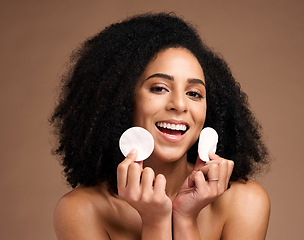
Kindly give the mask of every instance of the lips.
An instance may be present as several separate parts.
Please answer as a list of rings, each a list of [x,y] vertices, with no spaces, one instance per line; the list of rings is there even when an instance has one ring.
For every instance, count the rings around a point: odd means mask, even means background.
[[[189,128],[188,124],[185,123],[180,121],[172,120],[170,121],[161,121],[156,123],[156,126],[160,132],[164,133],[164,134],[176,136],[180,136],[186,133],[186,132]]]

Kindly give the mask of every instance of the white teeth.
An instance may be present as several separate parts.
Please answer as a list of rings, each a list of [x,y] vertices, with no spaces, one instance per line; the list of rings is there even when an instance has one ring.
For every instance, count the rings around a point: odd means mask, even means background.
[[[173,130],[180,130],[185,131],[187,129],[186,125],[182,124],[173,124],[162,122],[157,122],[157,126],[164,128],[165,128]]]

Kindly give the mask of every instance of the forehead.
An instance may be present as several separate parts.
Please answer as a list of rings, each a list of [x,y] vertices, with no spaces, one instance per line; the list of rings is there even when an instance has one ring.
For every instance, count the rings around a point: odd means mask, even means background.
[[[147,77],[152,74],[157,73],[163,73],[168,74],[172,76],[178,76],[188,78],[197,78],[204,79],[203,69],[200,64],[196,57],[188,50],[184,48],[178,47],[180,48],[168,48],[159,52],[151,61],[146,68],[144,72],[142,77]]]

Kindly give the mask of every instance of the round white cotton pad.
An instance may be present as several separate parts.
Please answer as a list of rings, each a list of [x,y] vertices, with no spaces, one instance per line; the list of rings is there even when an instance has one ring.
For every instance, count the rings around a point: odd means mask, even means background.
[[[130,151],[134,148],[137,150],[137,157],[135,161],[142,161],[148,158],[152,153],[154,149],[154,140],[152,136],[146,129],[139,127],[134,127],[127,129],[121,136],[119,142],[120,149],[124,156],[126,157]]]
[[[218,141],[218,135],[216,131],[212,128],[211,127],[207,127],[203,129],[200,134],[198,146],[198,151],[200,159],[206,162],[209,161],[210,161],[208,154],[210,150],[215,153]]]

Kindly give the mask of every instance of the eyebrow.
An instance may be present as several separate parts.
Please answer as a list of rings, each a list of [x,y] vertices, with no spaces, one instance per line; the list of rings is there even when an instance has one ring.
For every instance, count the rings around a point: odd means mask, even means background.
[[[148,80],[148,79],[157,77],[159,78],[163,78],[171,81],[175,81],[174,80],[173,76],[166,74],[160,73],[156,73],[150,76],[146,79],[144,81]],[[205,84],[201,79],[193,78],[189,78],[188,81],[188,83],[194,83],[203,84],[201,85],[205,86]]]
[[[174,80],[172,76],[167,74],[157,73],[154,74],[148,77],[145,81],[151,78],[156,78],[159,77],[157,78],[162,78],[173,81]]]

